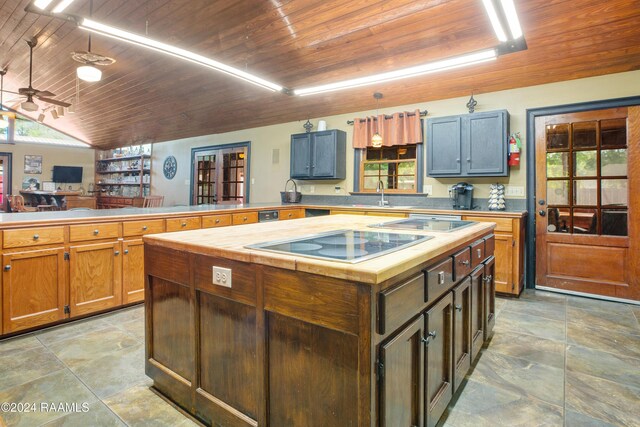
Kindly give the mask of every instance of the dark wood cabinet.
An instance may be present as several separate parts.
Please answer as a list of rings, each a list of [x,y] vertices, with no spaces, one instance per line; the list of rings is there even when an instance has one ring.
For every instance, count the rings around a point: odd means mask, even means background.
[[[472,363],[478,356],[483,343],[484,337],[484,308],[485,304],[484,269],[484,265],[481,265],[472,272],[470,276],[471,280],[471,345]]]
[[[495,257],[491,256],[484,264],[484,275],[483,279],[484,295],[484,323],[483,327],[484,339],[487,340],[492,334],[495,323]]]
[[[338,130],[330,130],[291,135],[290,168],[290,177],[304,180],[345,179],[346,173],[346,132]]]
[[[427,176],[440,177],[506,176],[509,172],[507,162],[508,147],[507,138],[509,131],[509,113],[505,110],[494,111],[454,116],[434,118],[427,120]]]
[[[424,328],[425,324],[424,316],[419,316],[397,335],[380,346],[380,358],[377,365],[380,388],[380,417],[382,426],[423,426],[424,402],[423,392],[424,388]]]
[[[471,366],[471,317],[472,309],[471,280],[468,276],[464,281],[453,290],[454,309],[453,320],[453,366],[454,392],[458,389]]]
[[[442,415],[453,395],[452,349],[453,345],[453,324],[452,320],[453,300],[452,292],[449,293],[425,313],[425,361],[426,369],[425,376],[426,426],[430,427],[435,426]]]

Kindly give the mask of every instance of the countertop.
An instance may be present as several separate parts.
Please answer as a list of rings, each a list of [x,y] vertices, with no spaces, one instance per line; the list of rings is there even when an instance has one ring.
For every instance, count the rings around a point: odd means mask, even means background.
[[[377,284],[439,256],[467,242],[473,241],[494,229],[496,224],[483,222],[451,232],[386,230],[390,232],[434,236],[432,239],[395,252],[354,264],[310,258],[299,255],[282,254],[246,248],[245,246],[269,241],[300,237],[329,231],[345,229],[374,231],[382,231],[382,229],[371,229],[367,225],[382,222],[379,216],[332,215],[319,217],[244,225],[230,229],[220,228],[213,228],[143,236],[145,244],[154,245],[201,254],[310,273],[369,284]]]
[[[394,206],[382,208],[374,205],[360,205],[284,204],[277,202],[271,203],[253,203],[241,205],[210,205],[182,206],[151,208],[134,208],[87,210],[75,210],[36,212],[4,213],[0,214],[0,228],[12,226],[19,226],[23,223],[34,223],[34,225],[52,225],[75,220],[86,222],[93,220],[116,220],[128,217],[150,218],[152,217],[161,218],[167,215],[188,215],[192,213],[201,214],[207,212],[214,214],[231,211],[259,210],[288,208],[332,209],[362,211],[362,210],[371,211],[388,212],[397,211],[417,213],[466,215],[473,215],[511,218],[522,217],[526,215],[526,211],[509,212],[499,211],[484,211],[474,210],[470,211],[454,210],[432,209],[404,206]]]

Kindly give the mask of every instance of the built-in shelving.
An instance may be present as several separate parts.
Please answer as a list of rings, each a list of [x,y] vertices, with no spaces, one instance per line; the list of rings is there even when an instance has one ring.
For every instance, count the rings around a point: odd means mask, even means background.
[[[106,208],[128,206],[140,204],[135,199],[140,199],[150,194],[151,180],[151,162],[152,144],[146,144],[96,152],[95,177],[99,208]]]

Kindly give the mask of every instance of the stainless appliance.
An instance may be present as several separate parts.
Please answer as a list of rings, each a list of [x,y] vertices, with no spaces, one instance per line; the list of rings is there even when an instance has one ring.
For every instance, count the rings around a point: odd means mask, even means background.
[[[356,263],[397,251],[433,238],[433,236],[402,234],[379,231],[338,230],[323,233],[304,236],[297,238],[265,242],[246,246],[248,248],[287,254],[293,254],[312,258],[351,263]]]
[[[449,188],[449,193],[454,209],[469,210],[473,209],[473,185],[463,182],[461,182],[456,184]]]
[[[474,221],[464,221],[460,220],[460,217],[453,216],[449,219],[435,218],[429,215],[422,217],[417,215],[404,219],[369,225],[369,227],[379,228],[400,229],[408,230],[431,231],[449,232],[463,228],[478,223]]]
[[[265,210],[263,211],[259,211],[258,214],[258,222],[263,222],[278,221],[279,219],[279,214],[278,210]]]

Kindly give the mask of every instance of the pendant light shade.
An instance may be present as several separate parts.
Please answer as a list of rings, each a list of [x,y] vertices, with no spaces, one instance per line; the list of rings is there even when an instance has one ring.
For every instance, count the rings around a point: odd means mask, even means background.
[[[377,132],[372,136],[371,144],[372,143],[373,148],[378,148],[382,146],[383,140],[382,136]]]
[[[83,81],[92,82],[97,82],[101,80],[102,75],[102,71],[95,67],[88,65],[84,65],[86,66],[81,66],[77,68],[77,77]]]
[[[34,102],[32,100],[28,99],[28,100],[22,103],[21,106],[21,107],[24,111],[33,112],[38,110],[38,105]]]
[[[378,112],[379,100],[383,97],[382,93],[376,92],[372,95],[376,100],[376,131],[372,137],[371,142],[372,147],[377,148],[381,147],[383,143],[383,139],[379,132],[380,119]]]

